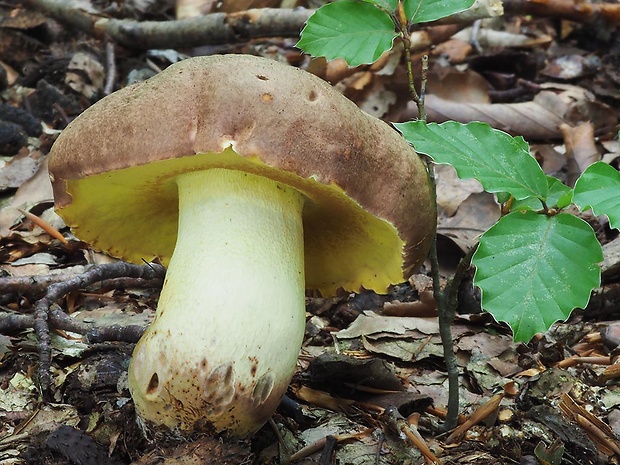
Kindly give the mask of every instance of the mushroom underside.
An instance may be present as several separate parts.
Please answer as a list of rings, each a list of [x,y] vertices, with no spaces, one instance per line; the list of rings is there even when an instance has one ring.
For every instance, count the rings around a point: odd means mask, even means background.
[[[324,184],[318,177],[303,178],[291,173],[267,166],[256,157],[241,157],[230,146],[219,153],[203,153],[95,175],[76,180],[66,180],[66,191],[81,202],[72,202],[58,211],[77,236],[97,249],[136,263],[158,259],[167,265],[177,240],[178,209],[176,176],[183,173],[219,168],[233,169],[266,177],[296,190],[306,197],[303,212],[306,288],[318,290],[325,296],[334,295],[338,289],[357,292],[362,288],[384,293],[389,285],[403,281],[408,270],[403,270],[404,243],[393,224],[364,209],[339,186],[333,183]],[[103,197],[109,205],[122,205],[123,209],[104,209],[99,206]]]

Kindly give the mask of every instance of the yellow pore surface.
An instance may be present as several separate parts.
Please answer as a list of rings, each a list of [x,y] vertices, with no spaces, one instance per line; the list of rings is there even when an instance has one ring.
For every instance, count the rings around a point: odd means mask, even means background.
[[[349,291],[358,291],[361,287],[384,293],[388,286],[403,281],[402,261],[404,244],[392,224],[367,212],[335,185],[328,185],[269,167],[255,158],[245,158],[238,155],[230,147],[220,153],[203,153],[105,173],[67,181],[67,190],[74,202],[57,211],[78,238],[113,256],[137,263],[158,258],[167,265],[173,252],[177,238],[178,212],[178,197],[175,176],[188,172],[213,168],[237,169],[267,177],[296,189],[305,196],[303,215],[306,288],[318,290],[325,296],[333,295],[339,288]]]

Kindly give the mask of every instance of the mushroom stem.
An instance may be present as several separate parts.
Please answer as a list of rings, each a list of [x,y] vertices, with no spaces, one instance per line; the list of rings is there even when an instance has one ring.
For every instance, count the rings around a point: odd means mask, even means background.
[[[180,175],[176,178],[179,194],[179,223],[177,243],[170,263],[154,320],[136,347],[129,370],[129,385],[139,417],[151,426],[163,425],[186,434],[207,428],[217,432],[225,430],[238,437],[252,434],[269,419],[287,388],[294,370],[304,331],[304,252],[302,222],[303,196],[294,189],[257,175],[220,168]]]

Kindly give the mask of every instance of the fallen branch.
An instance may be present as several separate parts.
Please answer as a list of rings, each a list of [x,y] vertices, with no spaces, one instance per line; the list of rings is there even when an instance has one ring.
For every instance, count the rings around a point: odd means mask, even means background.
[[[253,39],[273,37],[298,37],[303,26],[314,10],[302,8],[289,9],[283,8],[269,8],[253,9],[232,13],[217,13],[191,18],[167,21],[148,21],[120,20],[107,18],[84,11],[74,1],[60,0],[25,0],[26,4],[47,14],[81,31],[102,39],[107,38],[128,48],[140,49],[177,48],[238,43]],[[620,25],[620,5],[609,3],[592,3],[575,0],[504,0],[503,4],[507,12],[514,14],[527,14],[554,17],[590,24],[602,20],[612,26]],[[470,12],[442,20],[442,23],[462,23],[498,14],[501,10],[501,3],[497,0],[480,0]]]
[[[163,279],[165,268],[158,264],[136,265],[123,262],[115,262],[94,267],[79,275],[71,277],[65,281],[52,284],[48,287],[44,297],[38,300],[34,307],[34,315],[31,319],[19,318],[13,315],[9,322],[18,326],[27,323],[32,323],[38,340],[39,350],[39,385],[41,390],[45,395],[49,389],[50,381],[51,350],[50,323],[54,326],[57,324],[68,330],[85,334],[92,330],[92,326],[71,319],[57,307],[56,302],[70,292],[81,289],[95,283],[115,278],[135,278],[148,280],[157,279]]]
[[[78,266],[81,270],[77,272],[74,270],[63,270],[63,274],[60,273],[47,275],[33,276],[10,276],[0,278],[0,295],[5,296],[12,294],[37,298],[46,292],[50,285],[65,282],[77,276],[81,276],[85,271],[82,266]],[[127,277],[121,277],[108,279],[96,282],[97,287],[93,292],[101,289],[142,288],[160,288],[163,284],[163,277],[156,277],[152,279],[146,279]]]
[[[109,19],[80,10],[73,2],[64,0],[26,0],[25,3],[81,31],[102,39],[107,36],[111,40],[128,48],[141,49],[176,48],[237,43],[259,38],[276,37],[297,37],[303,26],[314,10],[302,8],[293,9],[263,8],[231,13],[214,13],[199,17],[167,21],[141,21]]]
[[[582,0],[503,0],[504,6],[506,13],[559,18],[580,23],[591,24],[602,21],[610,26],[616,26],[620,25],[620,4],[612,3],[600,3],[586,2]]]
[[[94,343],[114,341],[119,341],[133,343],[137,342],[146,328],[146,326],[138,325],[129,325],[125,326],[119,325],[99,326],[82,322],[68,316],[57,304],[53,304],[49,310],[49,318],[50,326],[57,330],[68,331],[85,336],[88,343]],[[0,334],[12,334],[29,329],[34,327],[35,319],[34,315],[6,312],[0,312]]]
[[[298,37],[303,26],[315,10],[302,8],[263,8],[231,13],[213,13],[203,16],[167,21],[143,21],[110,19],[81,10],[73,1],[61,0],[25,0],[25,3],[81,31],[102,39],[106,38],[126,47],[136,49],[180,48],[238,43],[260,38],[279,37]],[[475,20],[501,14],[501,2],[497,0],[478,0],[473,9],[441,20],[442,24],[454,23],[458,24],[469,23]]]

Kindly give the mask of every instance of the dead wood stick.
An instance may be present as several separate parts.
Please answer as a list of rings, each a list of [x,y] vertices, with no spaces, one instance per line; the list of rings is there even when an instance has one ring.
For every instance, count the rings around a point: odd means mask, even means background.
[[[10,334],[28,329],[34,327],[35,321],[35,316],[28,314],[13,313],[5,312],[0,312],[0,334]],[[49,318],[54,328],[84,334],[88,331],[87,325],[71,318],[60,309],[57,304],[53,304],[50,308]]]
[[[405,437],[417,448],[424,457],[427,463],[442,465],[442,461],[433,453],[417,430],[417,426],[410,423],[403,417],[395,406],[388,406],[385,410],[381,417],[391,431],[397,434],[399,438]]]
[[[65,295],[70,292],[104,280],[120,277],[127,277],[147,279],[161,278],[165,273],[165,267],[156,264],[136,265],[123,262],[115,262],[94,267],[82,274],[71,278],[66,281],[53,284],[49,286],[45,295],[35,303],[34,312],[34,328],[37,336],[39,348],[39,386],[44,395],[48,394],[50,384],[51,346],[51,341],[49,329],[50,307]]]
[[[106,37],[126,47],[137,49],[190,47],[236,43],[258,38],[279,37],[297,37],[306,21],[315,10],[302,8],[289,9],[283,8],[263,8],[231,13],[213,13],[205,16],[169,21],[140,21],[110,19],[81,10],[75,2],[64,0],[25,0],[25,3],[83,32],[102,38]],[[557,17],[590,24],[600,17],[611,25],[620,25],[620,5],[608,3],[595,4],[573,0],[504,0],[505,9],[514,14],[527,14]],[[441,23],[463,23],[501,13],[501,3],[497,0],[481,0],[469,16],[457,15],[453,18],[445,19]]]
[[[69,278],[66,275],[58,274],[52,275],[30,276],[10,276],[0,278],[0,294],[10,294],[8,293],[26,294],[30,295],[42,293],[52,284],[65,281]]]
[[[83,11],[73,1],[61,0],[25,0],[26,4],[82,31],[100,38],[107,37],[113,41],[126,47],[136,49],[177,48],[238,43],[258,38],[279,37],[298,37],[303,25],[315,10],[302,8],[263,8],[231,13],[214,13],[203,16],[167,21],[143,21],[110,19]],[[462,24],[490,16],[501,15],[501,2],[497,0],[477,0],[473,8],[467,11],[442,20],[442,24],[453,23]]]
[[[82,269],[78,274],[72,269],[68,274],[65,269],[64,274],[56,274],[35,276],[14,276],[0,277],[0,295],[16,294],[30,296],[38,296],[44,293],[50,285],[65,282],[75,276],[80,276],[86,271]],[[161,288],[163,281],[163,276],[148,280],[140,278],[125,277],[121,277],[108,279],[96,282],[98,289],[154,288]]]
[[[57,330],[70,331],[85,336],[88,343],[96,343],[114,341],[119,341],[131,343],[137,342],[146,329],[146,326],[138,325],[120,325],[116,324],[107,326],[100,326],[92,324],[87,324],[76,320],[67,315],[58,305],[55,304],[50,307],[50,312],[49,316],[50,326]],[[12,334],[35,327],[34,326],[35,319],[34,315],[4,312],[0,312],[0,334]]]
[[[482,421],[495,412],[499,407],[501,401],[507,393],[502,392],[495,395],[471,414],[469,418],[455,429],[445,441],[446,444],[452,444],[462,439],[462,438],[468,430]]]
[[[117,70],[116,69],[116,62],[114,48],[114,44],[110,42],[106,42],[106,61],[107,67],[105,83],[104,89],[103,91],[104,95],[108,95],[113,92],[116,79]]]
[[[82,10],[72,1],[60,0],[25,0],[28,5],[45,13],[86,33],[102,38],[106,36],[113,41],[126,47],[136,49],[173,48],[236,43],[258,38],[277,37],[297,37],[305,22],[314,11],[310,9],[300,8],[292,9],[264,8],[232,13],[214,13],[199,17],[167,21],[141,21],[111,19],[88,13]]]
[[[588,2],[581,0],[503,0],[504,6],[507,13],[559,18],[581,23],[591,24],[601,20],[612,26],[616,26],[620,25],[620,4],[612,3],[600,3]]]

